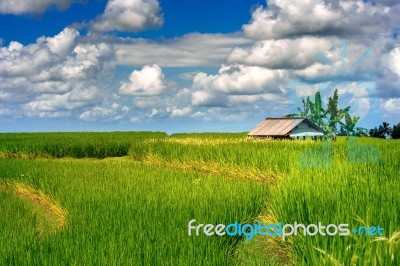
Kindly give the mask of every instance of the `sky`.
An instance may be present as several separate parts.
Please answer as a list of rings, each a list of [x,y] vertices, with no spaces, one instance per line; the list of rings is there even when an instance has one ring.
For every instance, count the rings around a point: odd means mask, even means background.
[[[320,90],[324,103],[337,88],[341,107],[351,106],[351,114],[360,117],[359,126],[371,128],[386,120],[392,125],[400,122],[400,1],[396,0],[268,0],[221,1],[120,0],[31,0],[27,6],[25,0],[0,0],[0,132],[99,131],[150,130],[171,133],[213,131],[241,132],[250,130],[265,117],[280,117],[297,111],[303,97],[312,96]]]

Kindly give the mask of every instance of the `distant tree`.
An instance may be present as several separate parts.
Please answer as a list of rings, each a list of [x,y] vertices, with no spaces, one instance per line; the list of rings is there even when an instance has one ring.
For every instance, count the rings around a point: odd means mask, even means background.
[[[384,122],[378,127],[376,127],[372,129],[369,131],[369,135],[372,137],[383,138],[388,138],[392,133],[392,129],[390,128],[390,124],[386,122]]]
[[[356,136],[368,136],[369,134],[369,130],[365,128],[361,127],[356,127],[354,134]]]
[[[390,128],[390,124],[386,122],[383,122],[382,125],[379,126],[379,129],[385,137],[386,138],[390,136],[391,134],[392,129]]]
[[[379,129],[380,128],[375,127],[375,128],[369,130],[369,135],[370,137],[381,138],[385,138],[385,137]]]
[[[396,124],[398,125],[394,125],[392,130],[391,135],[392,139],[400,139],[400,123]]]

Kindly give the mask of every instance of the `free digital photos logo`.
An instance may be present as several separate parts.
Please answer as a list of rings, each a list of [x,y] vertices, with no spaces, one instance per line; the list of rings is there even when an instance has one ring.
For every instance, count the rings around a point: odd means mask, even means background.
[[[220,224],[216,225],[210,224],[196,224],[196,219],[191,219],[188,224],[188,235],[191,236],[193,235],[198,236],[202,235],[209,236],[228,236],[232,237],[237,236],[241,237],[242,235],[246,240],[250,240],[257,236],[262,236],[281,237],[283,241],[286,241],[288,236],[297,236],[301,235],[306,236],[313,236],[317,235],[326,236],[348,236],[352,234],[360,236],[362,235],[369,236],[383,236],[383,228],[379,226],[362,226],[350,229],[349,224],[331,224],[325,225],[319,221],[317,224],[309,224],[307,225],[296,222],[292,224],[285,224],[281,222],[274,224],[263,225],[259,222],[255,224],[241,224],[237,221],[228,225]]]

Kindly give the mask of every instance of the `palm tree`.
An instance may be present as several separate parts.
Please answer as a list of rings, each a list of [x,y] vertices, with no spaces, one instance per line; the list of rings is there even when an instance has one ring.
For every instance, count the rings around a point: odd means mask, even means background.
[[[399,124],[393,126],[392,132],[391,135],[392,139],[400,139],[400,123],[397,123]]]
[[[386,122],[384,122],[377,128],[376,126],[375,128],[370,130],[369,133],[371,137],[386,138],[390,136],[392,131],[391,127],[390,129],[390,124]]]
[[[379,130],[384,137],[386,138],[390,136],[391,134],[392,129],[390,128],[390,124],[386,122],[383,122],[382,125],[379,126]]]

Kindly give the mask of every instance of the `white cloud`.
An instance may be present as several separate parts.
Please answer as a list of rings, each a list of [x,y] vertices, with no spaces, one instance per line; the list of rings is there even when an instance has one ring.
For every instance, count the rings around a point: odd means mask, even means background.
[[[0,13],[5,14],[12,14],[17,15],[30,13],[33,14],[39,14],[44,12],[52,7],[56,7],[61,10],[68,8],[72,3],[78,1],[72,0],[29,0],[29,3],[25,0],[0,0]]]
[[[114,31],[131,31],[135,32],[150,28],[157,28],[163,25],[163,17],[159,3],[157,0],[109,0],[106,6],[104,13],[96,18],[91,25],[92,30],[101,32]]]
[[[221,67],[217,75],[208,75],[205,73],[200,73],[195,76],[193,80],[193,88],[198,89],[211,90],[228,94],[241,94],[245,95],[258,94],[264,92],[280,92],[280,87],[286,75],[285,71],[281,70],[272,70],[256,66],[235,65],[223,66]]]
[[[9,111],[9,109],[0,107],[0,116],[6,116],[11,114],[12,113],[10,109]]]
[[[139,97],[135,97],[133,102],[135,107],[138,109],[144,110],[149,109],[153,109],[154,107],[158,107],[163,106],[163,102],[159,96],[141,96]]]
[[[28,76],[34,74],[35,72],[51,63],[51,52],[47,46],[43,46],[37,43],[29,45],[25,47],[21,46],[21,44],[12,41],[8,47],[2,47],[0,50],[0,74],[4,76]]]
[[[107,74],[113,67],[112,62],[115,55],[112,45],[107,44],[100,42],[95,44],[85,43],[78,43],[79,33],[75,30],[66,27],[62,32],[55,36],[47,38],[43,37],[39,38],[36,43],[31,44],[24,46],[16,42],[11,42],[8,47],[0,47],[0,74],[4,77],[23,77],[33,83],[60,80],[68,81],[81,79],[82,80],[92,77],[98,73]]]
[[[188,116],[191,112],[191,108],[189,107],[185,107],[181,109],[178,108],[174,109],[173,109],[171,113],[171,117],[177,117]]]
[[[158,113],[159,115],[159,112],[156,108],[152,108],[150,113],[147,115],[151,118],[157,115]]]
[[[84,87],[80,89],[76,89],[72,90],[69,94],[68,100],[72,102],[89,102],[94,100],[98,98],[100,93],[100,92],[98,88],[92,85],[93,86],[86,87],[88,88]]]
[[[316,63],[309,66],[304,69],[297,70],[295,73],[300,77],[312,77],[325,76],[334,72],[338,70],[334,68],[334,67],[320,63]]]
[[[268,40],[256,42],[251,48],[235,48],[229,56],[227,61],[230,63],[236,63],[250,65],[255,65],[267,67],[271,69],[296,69],[308,67],[317,61],[316,53],[319,51],[326,53],[335,48],[333,40],[328,38],[312,37],[300,37],[302,38],[292,39]]]
[[[84,112],[79,115],[79,119],[86,121],[93,121],[101,119],[102,120],[119,120],[125,117],[129,111],[129,107],[125,105],[121,105],[114,101],[111,105],[107,106],[96,106],[89,110]]]
[[[282,104],[285,99],[282,94],[276,94],[266,93],[268,94],[250,95],[228,95],[227,99],[229,103],[235,106],[241,104],[239,105],[246,104],[254,104],[259,101],[280,103]]]
[[[11,53],[15,52],[17,53],[21,52],[23,48],[23,45],[20,43],[15,41],[11,41],[9,45],[8,50]]]
[[[382,105],[385,111],[386,111],[393,114],[393,113],[400,114],[400,98],[391,98],[387,100],[384,100]]]
[[[268,1],[268,9],[259,8],[254,12],[252,21],[243,27],[244,32],[228,34],[207,34],[193,33],[169,39],[148,40],[137,38],[124,38],[101,34],[107,31],[138,31],[148,28],[160,27],[163,23],[159,1],[135,1],[109,0],[104,13],[88,24],[92,32],[82,37],[75,29],[67,28],[55,36],[39,38],[36,42],[26,45],[16,42],[0,48],[0,115],[23,115],[45,117],[71,116],[85,121],[108,120],[119,120],[140,122],[157,121],[188,116],[207,121],[243,121],[252,117],[282,115],[288,112],[287,102],[291,92],[284,86],[289,78],[298,78],[308,85],[312,83],[318,85],[337,79],[362,84],[362,76],[344,76],[354,70],[353,65],[364,52],[371,49],[374,56],[358,64],[359,68],[373,67],[378,71],[377,80],[391,81],[380,85],[379,96],[388,99],[381,107],[396,112],[399,101],[398,56],[400,52],[389,31],[396,20],[400,5],[391,0],[379,1],[375,7],[362,1],[324,0],[274,0]],[[126,80],[111,79],[117,65],[136,67]],[[181,73],[166,71],[165,67],[181,67]],[[339,40],[344,37],[348,40],[348,45],[341,48]],[[340,92],[358,94],[356,90],[347,89]],[[321,52],[329,62],[316,57]],[[359,106],[367,106],[368,102],[358,101]],[[212,72],[215,68],[222,65],[218,71]],[[339,72],[345,73],[341,76],[334,76]],[[131,95],[135,97],[123,97],[119,95]],[[190,88],[189,80],[194,80]],[[377,97],[375,92],[369,97]]]
[[[358,116],[362,120],[367,116],[370,111],[371,105],[371,96],[366,88],[363,87],[361,83],[353,82],[348,84],[343,84],[343,86],[337,86],[338,88],[339,98],[340,96],[342,100],[346,96],[346,94],[350,94],[351,96],[347,103],[341,102],[342,105],[346,105],[351,106],[350,114],[353,116]],[[331,95],[334,93],[331,91]]]
[[[164,75],[161,69],[158,65],[155,64],[151,66],[149,65],[144,66],[141,70],[134,70],[129,77],[129,81],[122,84],[119,89],[120,94],[124,95],[145,96],[149,96],[158,95],[162,93],[165,87],[164,82]]]
[[[194,77],[191,98],[192,112],[192,117],[203,119],[205,121],[242,121],[249,117],[254,117],[255,113],[263,112],[270,112],[277,106],[283,106],[286,104],[283,89],[283,85],[288,74],[285,70],[273,70],[256,66],[249,66],[235,64],[222,66],[217,75],[209,75],[205,73],[199,73]]]
[[[205,105],[212,101],[214,97],[213,96],[210,92],[204,91],[195,91],[192,95],[192,99],[191,101],[193,105],[197,105],[197,106],[201,105]]]
[[[65,28],[64,30],[57,35],[53,37],[46,38],[47,44],[51,51],[58,54],[62,56],[64,56],[70,53],[74,44],[76,40],[79,36],[79,32],[73,29],[69,28]]]
[[[191,96],[191,104],[195,106],[224,106],[226,103],[226,97],[227,96],[216,93],[215,91],[200,90],[198,91],[194,91]]]
[[[36,99],[24,105],[24,110],[27,112],[28,116],[51,117],[67,116],[71,115],[71,111],[83,108],[94,104],[100,101],[100,94],[97,88],[93,86],[87,88],[77,88],[71,91],[63,94],[43,94],[39,95]]]
[[[243,121],[247,119],[249,114],[245,111],[241,110],[241,108],[240,107],[232,109],[223,108],[219,107],[212,107],[202,111],[198,111],[191,115],[191,117],[199,119],[201,119],[206,122],[213,121],[219,121],[232,122]]]
[[[94,78],[98,76],[104,75],[111,74],[114,67],[114,50],[112,46],[108,44],[104,43],[100,43],[96,44],[79,44],[74,48],[73,53],[71,57],[67,57],[62,66],[55,67],[56,71],[63,79],[78,79],[83,80],[89,78]]]
[[[397,47],[390,51],[389,55],[387,57],[387,65],[390,70],[400,76],[400,47]]]
[[[333,1],[321,0],[272,0],[268,2],[268,9],[258,8],[253,12],[251,22],[243,26],[243,30],[246,35],[255,39],[274,39],[292,36],[297,36],[314,34],[323,36],[330,35],[349,37],[356,35],[373,34],[381,34],[383,30],[390,31],[392,27],[398,26],[399,20],[398,12],[399,7],[388,8],[378,3],[377,7],[362,1],[353,1],[337,0]]]
[[[54,37],[39,37],[36,42],[24,46],[17,42],[11,42],[8,46],[0,48],[0,95],[4,104],[16,114],[20,112],[28,116],[49,117],[56,117],[76,115],[90,107],[100,104],[103,100],[101,95],[108,93],[104,85],[105,80],[112,75],[114,69],[115,55],[113,46],[102,42],[92,43],[84,40],[75,29],[66,28]]]
[[[161,67],[177,67],[200,66],[218,66],[225,62],[227,57],[234,47],[251,44],[252,40],[246,38],[239,34],[207,34],[191,33],[184,36],[157,42],[139,39],[134,39],[118,40],[115,45],[118,65],[139,66],[157,63]]]
[[[193,80],[193,78],[200,72],[198,71],[190,71],[192,72],[188,72],[180,74],[179,77],[180,78],[184,80]]]

